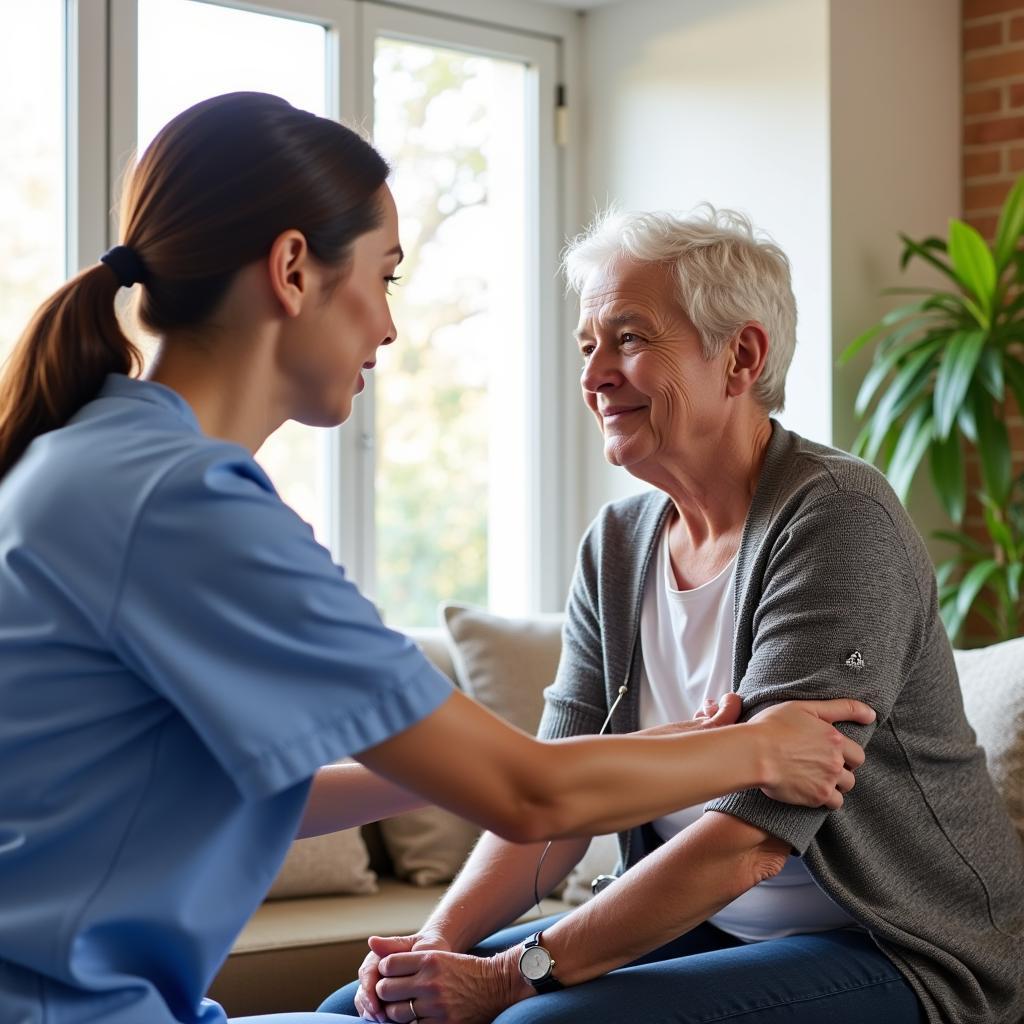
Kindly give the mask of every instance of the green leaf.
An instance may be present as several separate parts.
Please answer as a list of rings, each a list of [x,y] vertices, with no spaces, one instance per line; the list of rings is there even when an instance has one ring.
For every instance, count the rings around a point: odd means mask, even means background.
[[[887,470],[887,475],[901,502],[905,504],[911,483],[918,466],[932,439],[932,420],[930,404],[926,399],[915,407],[904,425]]]
[[[898,236],[903,241],[905,248],[901,258],[901,268],[905,268],[911,257],[916,256],[930,264],[953,281],[958,287],[962,287],[962,282],[949,264],[932,254],[925,244],[915,242],[903,233]]]
[[[844,350],[839,357],[839,365],[844,366],[849,363],[860,350],[877,336],[883,329],[883,324],[877,324],[856,337]]]
[[[947,438],[967,393],[978,361],[985,343],[986,335],[980,331],[960,331],[953,335],[938,369],[934,392],[935,423],[936,435],[941,441]]]
[[[987,557],[988,551],[977,539],[962,531],[947,531],[934,531],[933,536],[937,539],[960,546],[966,551],[972,552],[983,557]]]
[[[936,573],[936,583],[937,587],[940,592],[947,586],[958,567],[958,561],[955,559],[951,559],[937,566]]]
[[[905,347],[895,348],[883,353],[881,349],[877,350],[873,364],[866,374],[858,391],[854,407],[857,416],[862,416],[869,405],[877,389],[891,371],[903,361],[908,361],[915,351],[921,351],[920,343],[913,343]],[[941,340],[927,342],[933,352],[937,352],[941,344]]]
[[[978,305],[986,320],[985,327],[992,309],[998,276],[992,253],[978,231],[964,222],[954,218],[950,220],[949,252],[953,266],[962,283],[971,291],[978,301]]]
[[[872,432],[873,424],[870,419],[861,429],[850,447],[850,453],[859,458],[863,457],[867,444]]]
[[[926,312],[929,310],[930,297],[892,309],[884,314],[880,322],[885,326],[893,326],[899,324],[912,314]]]
[[[970,312],[971,316],[978,326],[987,331],[991,325],[990,319],[986,313],[969,297],[965,295],[961,300],[965,308]]]
[[[989,535],[997,546],[1012,559],[1015,555],[1014,543],[1010,530],[1000,516],[997,509],[993,510],[987,503],[983,508],[983,514]]]
[[[1022,576],[1024,576],[1024,563],[1019,562],[1015,562],[1006,567],[1006,577],[1009,596],[1012,603],[1016,604],[1020,601]]]
[[[919,250],[927,250],[931,249],[944,254],[948,251],[947,245],[944,239],[934,236],[923,239],[920,243],[914,243]],[[907,246],[901,256],[900,264],[901,270],[905,268],[914,251]],[[905,243],[909,241],[905,236],[901,236]]]
[[[947,514],[953,522],[958,523],[962,521],[966,503],[966,489],[960,435],[952,430],[945,440],[934,440],[930,450],[930,465],[933,484]]]
[[[898,372],[881,398],[870,418],[871,428],[864,455],[867,461],[874,462],[888,434],[894,428],[896,421],[910,406],[924,389],[932,370],[932,364],[936,355],[935,350],[925,349],[914,354]]]
[[[957,415],[957,424],[959,429],[971,444],[977,445],[977,426],[973,408],[969,405],[964,404],[959,411]]]
[[[1002,359],[999,352],[990,346],[986,346],[982,352],[978,364],[978,376],[988,393],[999,402],[1003,401],[1005,394],[1005,384]]]
[[[1024,177],[1020,177],[1016,182],[1004,203],[998,223],[994,247],[995,255],[995,265],[1000,275],[1010,261],[1017,249],[1024,226]]]
[[[956,608],[962,619],[968,614],[973,603],[990,578],[1000,568],[994,560],[989,559],[972,567],[965,576],[958,590],[956,601]]]
[[[1012,480],[1012,463],[1009,436],[1005,423],[995,415],[991,398],[980,388],[973,392],[973,407],[978,428],[978,452],[981,465],[983,486],[986,492],[1001,508],[1009,497]]]

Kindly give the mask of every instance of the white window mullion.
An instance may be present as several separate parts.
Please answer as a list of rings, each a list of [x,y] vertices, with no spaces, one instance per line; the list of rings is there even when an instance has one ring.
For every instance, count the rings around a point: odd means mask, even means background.
[[[65,10],[66,52],[66,117],[67,219],[68,237],[66,271],[69,276],[96,262],[108,244],[108,163],[107,66],[108,8],[106,3],[93,0],[68,0]]]
[[[109,52],[109,153],[108,158],[109,176],[108,191],[109,229],[109,244],[114,244],[118,239],[121,188],[126,170],[134,160],[138,137],[138,0],[108,0],[110,7]]]
[[[330,469],[327,475],[328,521],[331,525],[331,547],[334,557],[366,593],[373,595],[373,575],[372,452],[368,448],[372,443],[372,397],[373,385],[371,377],[363,394],[355,401],[349,421],[331,432],[327,453]],[[365,54],[362,47],[361,4],[347,3],[344,10],[344,20],[334,35],[332,61],[336,89],[334,115],[347,125],[358,128],[373,122],[363,82],[369,64],[372,84],[372,57]],[[371,531],[367,543],[366,530]]]

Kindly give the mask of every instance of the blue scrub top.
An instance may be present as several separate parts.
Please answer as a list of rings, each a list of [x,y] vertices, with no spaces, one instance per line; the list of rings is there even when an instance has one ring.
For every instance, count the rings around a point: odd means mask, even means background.
[[[247,450],[204,436],[190,408],[174,391],[115,374],[67,426],[38,438],[0,484],[0,1004],[0,1021],[23,1024],[221,1022],[222,1008],[202,997],[238,932],[264,896],[294,836],[317,767],[374,745],[428,715],[449,697],[451,686],[406,637],[389,630],[300,519],[283,503]]]

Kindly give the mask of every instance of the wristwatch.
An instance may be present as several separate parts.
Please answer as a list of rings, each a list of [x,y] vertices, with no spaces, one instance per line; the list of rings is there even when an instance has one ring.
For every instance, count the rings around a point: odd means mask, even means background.
[[[564,987],[553,975],[555,963],[549,951],[541,943],[541,932],[537,931],[526,940],[518,965],[522,977],[532,985],[539,994],[560,990]]]

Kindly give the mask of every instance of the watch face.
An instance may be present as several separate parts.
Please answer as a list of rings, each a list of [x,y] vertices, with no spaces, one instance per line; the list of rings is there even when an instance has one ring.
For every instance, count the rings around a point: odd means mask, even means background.
[[[534,982],[542,980],[547,976],[551,969],[552,959],[547,950],[542,947],[533,947],[524,951],[521,956],[519,964],[521,972],[528,981]]]

